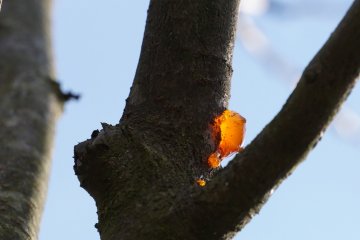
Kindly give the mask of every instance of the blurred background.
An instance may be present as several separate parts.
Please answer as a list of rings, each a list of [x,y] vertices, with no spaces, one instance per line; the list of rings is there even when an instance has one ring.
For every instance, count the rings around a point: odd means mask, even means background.
[[[40,240],[86,239],[86,240],[100,239],[94,225],[97,221],[95,204],[91,197],[81,188],[73,170],[73,146],[90,137],[93,130],[101,128],[100,122],[115,124],[119,121],[135,72],[140,51],[149,0],[125,1],[109,0],[105,1],[85,0],[54,0],[53,28],[54,52],[57,75],[64,89],[82,93],[81,101],[68,103],[58,126],[48,197],[41,227]],[[275,115],[279,111],[294,87],[303,69],[327,39],[351,4],[352,0],[242,0],[233,64],[234,72],[232,83],[230,108],[247,118],[247,132],[245,144],[250,142]],[[277,240],[282,239],[303,240],[334,239],[360,240],[360,147],[360,88],[359,83],[331,126],[324,134],[322,140],[299,167],[276,191],[258,215],[237,235],[236,239]],[[306,124],[298,128],[307,128]]]

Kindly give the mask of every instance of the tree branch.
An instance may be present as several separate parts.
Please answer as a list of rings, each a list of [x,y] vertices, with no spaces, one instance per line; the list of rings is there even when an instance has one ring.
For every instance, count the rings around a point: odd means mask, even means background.
[[[150,4],[141,55],[133,84],[121,122],[115,126],[104,124],[102,131],[95,131],[90,139],[75,146],[75,171],[83,188],[87,190],[96,201],[99,219],[97,226],[102,240],[129,239],[214,239],[229,238],[246,224],[266,200],[269,194],[294,168],[317,142],[320,135],[350,91],[359,72],[359,0],[355,3],[330,39],[306,69],[297,87],[279,114],[245,150],[239,155],[204,188],[195,185],[196,178],[211,171],[205,162],[216,146],[210,135],[209,125],[216,114],[220,113],[227,105],[231,73],[231,59],[239,0],[228,1],[186,0],[177,1],[153,0]]]
[[[53,136],[56,121],[62,109],[62,104],[54,93],[48,79],[53,77],[52,57],[50,49],[49,20],[51,0],[13,0],[5,2],[0,15],[0,158],[0,239],[35,240],[37,237],[40,219],[46,194]]]
[[[214,114],[218,114],[227,107],[232,70],[231,65],[239,0],[221,1],[207,1],[203,0],[195,1],[188,0],[174,1],[150,1],[146,26],[140,58],[132,88],[123,114],[122,121],[131,121],[139,111],[158,115],[160,110],[163,120],[170,118],[175,112],[183,118],[190,118],[202,124],[210,122]],[[193,119],[195,113],[197,118]]]
[[[75,147],[75,163],[74,168],[82,187],[87,190],[96,201],[99,219],[97,226],[102,239],[195,239],[188,230],[179,228],[177,218],[167,222],[168,213],[178,205],[172,200],[188,191],[189,187],[196,184],[196,179],[203,175],[209,174],[210,170],[207,165],[207,158],[215,148],[215,144],[212,140],[209,125],[215,116],[227,107],[232,72],[231,63],[239,0],[216,1],[200,0],[181,0],[177,1],[153,0],[150,3],[140,58],[132,88],[120,123],[115,126],[104,125],[100,132],[95,131],[91,138]]]
[[[356,0],[329,39],[306,68],[297,86],[279,113],[245,149],[242,153],[238,154],[233,161],[216,176],[204,190],[195,189],[191,212],[185,211],[199,230],[203,236],[204,232],[208,232],[207,239],[220,239],[223,235],[227,239],[232,237],[238,231],[257,213],[277,186],[285,179],[306,156],[320,139],[322,134],[352,89],[359,75],[360,65],[360,1]]]

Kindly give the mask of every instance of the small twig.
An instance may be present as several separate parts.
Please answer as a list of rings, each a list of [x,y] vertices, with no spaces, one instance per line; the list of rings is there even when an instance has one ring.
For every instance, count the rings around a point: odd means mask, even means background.
[[[48,80],[51,85],[52,88],[57,97],[63,102],[66,102],[70,100],[79,100],[81,96],[80,94],[74,93],[70,91],[63,91],[61,88],[61,84],[57,81],[53,79],[49,78],[49,80]]]

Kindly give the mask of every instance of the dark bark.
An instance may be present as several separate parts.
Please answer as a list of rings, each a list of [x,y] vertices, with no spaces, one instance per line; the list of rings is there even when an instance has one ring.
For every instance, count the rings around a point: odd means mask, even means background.
[[[13,240],[37,239],[37,235],[46,192],[51,155],[52,141],[56,119],[61,111],[62,104],[59,98],[55,95],[49,80],[53,73],[50,47],[49,26],[50,0],[11,0],[4,2],[0,15],[0,239]]]
[[[288,176],[316,145],[325,130],[349,94],[359,77],[360,69],[360,1],[356,0],[326,43],[307,66],[297,86],[279,113],[245,149],[233,159],[233,161],[214,178],[202,192],[195,189],[192,199],[193,206],[189,212],[187,205],[184,210],[193,223],[198,222],[198,227],[208,234],[207,239],[217,239],[225,235],[230,238],[246,224],[260,209],[280,183]],[[205,214],[207,221],[199,222]]]
[[[243,227],[259,209],[274,188],[284,179],[315,145],[324,130],[350,91],[359,73],[359,1],[355,2],[335,32],[306,69],[297,87],[281,111],[275,118],[244,151],[240,154],[204,188],[197,186],[194,181],[201,176],[211,178],[213,174],[208,168],[206,160],[217,144],[211,140],[209,126],[213,118],[227,107],[231,72],[231,60],[239,1],[208,1],[204,0],[160,1],[153,0],[150,4],[140,59],[133,85],[120,123],[115,126],[104,124],[100,132],[94,132],[91,138],[75,147],[75,171],[82,185],[95,199],[98,210],[99,222],[97,226],[102,240],[117,239],[214,239],[231,238],[235,232]]]
[[[98,227],[102,239],[195,239],[188,230],[189,226],[179,226],[174,221],[172,227],[168,226],[167,217],[178,205],[176,198],[184,195],[200,176],[210,174],[206,162],[208,155],[216,148],[210,137],[209,125],[214,116],[226,109],[232,72],[231,63],[239,0],[223,1],[191,0],[173,1],[150,1],[148,16],[138,68],[122,119],[116,127],[107,126],[94,138],[75,147],[75,170],[83,187],[95,198],[98,209],[99,220]]]

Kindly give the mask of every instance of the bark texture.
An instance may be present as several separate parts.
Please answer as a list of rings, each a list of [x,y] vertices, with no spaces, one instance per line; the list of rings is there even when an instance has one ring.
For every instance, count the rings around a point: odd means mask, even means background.
[[[62,109],[62,103],[55,93],[53,85],[50,80],[53,76],[52,58],[50,49],[49,20],[51,0],[11,0],[4,2],[0,16],[0,239],[13,240],[37,239],[40,220],[47,188],[48,177],[51,155],[52,142],[56,120]]]
[[[102,239],[197,239],[190,230],[191,226],[178,223],[175,218],[169,218],[178,206],[177,197],[188,195],[189,187],[194,186],[196,179],[211,174],[206,163],[208,155],[215,150],[215,144],[211,139],[209,126],[214,116],[226,109],[232,72],[231,63],[239,1],[235,0],[226,1],[188,0],[174,1],[154,0],[150,3],[141,54],[133,85],[120,124],[113,127],[104,124],[103,129],[100,133],[93,132],[93,138],[75,147],[75,171],[79,178],[82,186],[95,198],[98,209],[99,221],[97,225]]]
[[[140,59],[132,88],[120,123],[115,126],[104,124],[101,131],[94,131],[91,138],[75,147],[75,171],[83,188],[95,199],[98,210],[99,222],[97,226],[102,240],[131,239],[229,239],[248,222],[266,200],[273,189],[284,179],[315,145],[324,130],[350,91],[359,73],[360,64],[359,59],[359,0],[355,1],[350,11],[330,38],[306,69],[298,85],[281,111],[256,139],[223,170],[215,173],[208,168],[206,161],[210,153],[215,150],[217,143],[212,140],[209,127],[214,116],[226,109],[230,85],[232,52],[239,1],[200,1],[184,0],[178,1],[152,0],[150,4]],[[200,188],[194,181],[201,176],[205,178],[213,178],[205,188]]]
[[[192,199],[193,206],[189,212],[187,206],[184,211],[194,223],[198,222],[199,229],[206,229],[208,235],[207,239],[218,239],[222,237],[231,238],[234,234],[242,229],[260,209],[280,183],[286,178],[317,144],[326,128],[350,93],[353,87],[359,78],[360,68],[360,1],[356,0],[338,26],[325,44],[312,60],[306,68],[297,86],[279,113],[245,149],[245,150],[236,156],[230,164],[219,173],[207,187],[201,191],[195,189]],[[200,221],[203,215],[208,216],[206,221]]]

